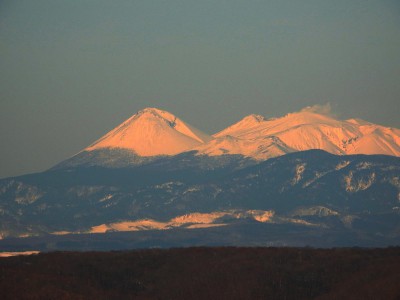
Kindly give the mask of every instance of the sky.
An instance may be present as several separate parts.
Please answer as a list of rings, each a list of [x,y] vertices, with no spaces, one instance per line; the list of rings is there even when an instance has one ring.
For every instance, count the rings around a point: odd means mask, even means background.
[[[355,117],[388,126],[400,128],[400,2],[396,0],[292,0],[196,0],[116,0],[0,0],[0,178],[45,170],[78,152],[136,112],[146,107],[156,107],[168,111],[209,134],[215,133],[248,115],[254,113],[270,117],[278,117],[312,105],[329,103],[336,115],[343,119]]]

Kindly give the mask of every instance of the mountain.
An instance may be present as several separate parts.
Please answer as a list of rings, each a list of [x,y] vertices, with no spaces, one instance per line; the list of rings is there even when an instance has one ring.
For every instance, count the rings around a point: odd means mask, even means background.
[[[75,155],[57,164],[53,169],[81,166],[100,166],[117,168],[142,164],[151,161],[156,160],[161,157],[175,155],[189,151],[199,145],[212,140],[212,137],[199,130],[183,121],[171,113],[155,108],[145,108],[132,116],[121,124]]]
[[[135,239],[134,246],[226,245],[255,245],[376,246],[399,245],[400,238],[400,131],[357,119],[339,120],[329,115],[307,109],[278,118],[268,119],[259,115],[251,115],[212,136],[207,135],[168,112],[153,108],[145,108],[77,154],[44,172],[0,180],[0,240],[0,249],[11,237],[56,236],[63,243],[84,234],[102,233],[106,239],[110,234],[123,231],[130,233],[128,240]]]
[[[280,118],[267,119],[259,115],[251,115],[234,124],[214,135],[216,139],[208,144],[198,146],[199,153],[210,155],[231,154],[240,154],[261,160],[293,152],[314,149],[320,149],[336,155],[361,154],[380,154],[400,156],[400,130],[386,127],[356,119],[344,120],[338,120],[328,115],[305,110],[289,114]]]
[[[58,235],[127,231],[137,233],[152,245],[157,246],[161,231],[174,231],[186,241],[175,241],[173,246],[215,243],[219,240],[231,245],[311,245],[326,246],[351,245],[378,246],[398,244],[400,239],[400,210],[399,206],[400,184],[400,158],[381,155],[354,155],[338,156],[319,150],[310,150],[285,155],[262,162],[250,164],[239,156],[199,156],[191,152],[125,168],[81,167],[52,170],[41,173],[0,180],[1,233],[4,238],[53,234]],[[328,240],[314,238],[323,235],[330,236]],[[220,159],[227,159],[223,164],[217,165]],[[162,238],[164,245],[172,245]]]
[[[189,125],[172,114],[155,108],[147,108],[138,112],[120,125],[83,150],[84,151],[90,151],[107,148],[116,149],[125,149],[130,150],[140,156],[174,155],[189,150],[198,145],[211,140],[211,137],[197,129]]]
[[[162,156],[170,156],[194,150],[198,155],[219,156],[228,154],[242,156],[260,161],[294,152],[315,149],[320,149],[336,155],[363,154],[381,154],[395,156],[400,156],[400,130],[379,125],[358,119],[338,120],[327,114],[306,109],[277,118],[268,119],[260,115],[250,115],[212,136],[206,134],[181,120],[169,112],[154,108],[147,108],[140,111],[76,155],[59,164],[54,168],[72,167],[80,165],[91,166],[121,167],[140,164],[155,160]]]

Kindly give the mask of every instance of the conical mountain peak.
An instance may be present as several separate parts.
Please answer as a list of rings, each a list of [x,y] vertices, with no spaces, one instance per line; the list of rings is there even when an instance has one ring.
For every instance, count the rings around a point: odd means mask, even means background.
[[[174,155],[188,150],[211,139],[211,137],[197,129],[189,125],[169,112],[154,108],[146,108],[141,110],[91,145],[84,150],[89,151],[107,148],[122,149],[130,150],[141,156]]]

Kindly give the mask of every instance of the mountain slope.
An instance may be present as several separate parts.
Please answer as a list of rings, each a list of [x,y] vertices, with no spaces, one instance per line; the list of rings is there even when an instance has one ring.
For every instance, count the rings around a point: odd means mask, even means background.
[[[198,145],[211,140],[211,137],[197,129],[187,124],[175,116],[168,112],[153,108],[147,108],[140,111],[88,147],[83,151],[90,151],[102,149],[123,149],[130,150],[140,156],[174,155],[189,150]]]
[[[328,115],[305,110],[300,112],[292,113],[280,118],[268,119],[258,115],[250,115],[213,136],[217,139],[196,147],[200,154],[212,155],[229,154],[240,154],[257,159],[262,160],[292,152],[314,149],[320,149],[336,155],[359,154],[380,154],[396,156],[400,156],[400,130],[386,127],[360,120],[352,119],[344,121],[335,119]]]
[[[195,150],[201,156],[241,155],[247,158],[260,161],[294,152],[316,149],[320,149],[336,155],[361,154],[381,154],[395,156],[400,156],[400,130],[382,126],[358,119],[338,120],[326,114],[306,109],[277,118],[267,119],[260,115],[250,115],[212,136],[206,134],[181,120],[169,112],[154,108],[147,108],[140,111],[76,155],[58,164],[54,168],[85,166],[100,166],[116,168],[143,164],[158,159],[162,156],[171,156]]]
[[[391,156],[367,155],[336,156],[320,150],[310,150],[281,156],[253,165],[242,165],[233,158],[221,167],[211,169],[200,165],[215,165],[222,157],[195,156],[191,153],[168,157],[130,168],[116,169],[94,167],[56,170],[14,178],[0,180],[0,208],[1,216],[0,233],[3,237],[72,232],[98,232],[110,230],[136,230],[209,227],[248,224],[269,224],[282,233],[282,239],[291,240],[290,236],[284,236],[290,228],[310,228],[315,233],[321,234],[328,229],[337,233],[340,237],[350,233],[372,241],[385,237],[387,244],[397,244],[399,240],[400,158]]]

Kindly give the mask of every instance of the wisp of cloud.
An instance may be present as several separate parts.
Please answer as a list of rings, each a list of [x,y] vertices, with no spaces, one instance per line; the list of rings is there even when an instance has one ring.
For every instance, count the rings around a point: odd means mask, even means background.
[[[327,104],[318,104],[310,106],[304,107],[304,108],[299,111],[301,112],[311,112],[325,115],[332,116],[333,116],[332,108],[330,103],[325,103]]]

